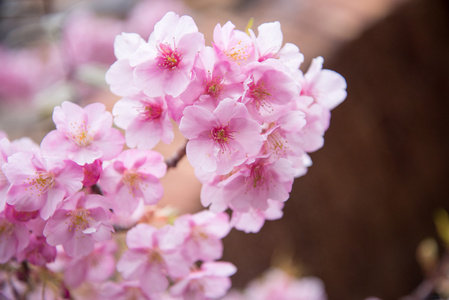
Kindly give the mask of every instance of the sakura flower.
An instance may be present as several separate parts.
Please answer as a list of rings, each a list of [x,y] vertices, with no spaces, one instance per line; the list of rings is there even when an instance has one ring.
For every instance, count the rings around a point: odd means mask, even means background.
[[[245,292],[247,299],[256,300],[269,300],[273,299],[282,300],[326,300],[327,298],[323,283],[320,279],[312,277],[296,278],[291,276],[279,269],[271,269],[263,276],[262,280],[251,282],[246,289]]]
[[[206,262],[202,264],[200,269],[194,270],[187,276],[174,284],[170,289],[170,294],[177,296],[181,296],[185,299],[194,300],[199,300],[216,299],[225,295],[227,291],[231,286],[231,282],[229,276],[233,275],[237,270],[233,264],[226,262]]]
[[[296,144],[299,144],[302,149],[307,152],[312,152],[317,150],[324,145],[324,132],[329,128],[331,114],[330,110],[316,102],[312,97],[306,96],[300,96],[296,102],[297,109],[305,113],[306,124],[294,137]]]
[[[163,187],[158,179],[165,175],[167,168],[162,155],[155,151],[147,150],[128,149],[124,151],[111,163],[106,167],[100,177],[100,185],[103,191],[110,198],[114,212],[120,215],[131,215],[137,207],[141,198],[145,204],[156,204],[161,198],[163,194]]]
[[[308,70],[304,75],[300,74],[299,80],[302,86],[301,93],[302,96],[310,96],[318,103],[327,109],[331,110],[341,103],[345,99],[347,94],[346,89],[346,82],[343,76],[332,70],[322,69],[324,59],[322,57],[318,57],[313,60]]]
[[[37,210],[28,212],[24,211],[17,211],[12,205],[6,204],[4,211],[5,213],[5,217],[12,222],[26,222],[33,219],[37,218],[39,215],[39,211]]]
[[[184,116],[181,120],[180,125],[180,131],[189,141],[186,149],[187,157],[194,168],[200,168],[207,172],[215,172],[220,175],[229,173],[233,167],[243,163],[248,157],[257,155],[263,142],[260,134],[261,128],[259,124],[255,121],[251,120],[244,105],[231,99],[222,100],[213,112],[199,105],[187,107],[184,111]]]
[[[253,31],[249,28],[249,32],[254,41],[255,51],[255,59],[260,62],[262,62],[268,59],[278,59],[287,67],[292,71],[296,71],[304,60],[303,54],[299,52],[299,48],[295,45],[287,42],[282,48],[283,37],[280,23],[277,21],[275,22],[261,24],[258,28],[258,35],[256,38]]]
[[[220,60],[212,47],[205,47],[199,54],[194,69],[195,75],[185,92],[180,95],[181,100],[188,104],[192,104],[200,99],[201,96],[202,101],[212,101],[214,104],[226,98],[231,98],[236,100],[241,97],[243,90],[243,82],[246,78],[246,75],[242,73],[239,67],[225,60]]]
[[[275,201],[284,202],[289,198],[289,193],[292,187],[295,171],[292,167],[292,163],[284,158],[276,160],[269,158],[260,158],[249,164],[240,166],[227,176],[216,176],[216,180],[212,180],[203,185],[201,193],[201,201],[204,206],[211,205],[210,209],[216,212],[221,211],[229,207],[240,212],[247,212],[251,209],[255,209],[263,211],[268,210],[268,200],[270,199]]]
[[[265,138],[263,153],[272,155],[277,158],[285,158],[292,162],[292,166],[296,171],[295,178],[303,175],[307,172],[307,168],[311,165],[311,161],[304,148],[304,137],[309,133],[304,128],[308,125],[305,118],[310,117],[300,110],[292,110],[280,116],[276,121],[266,125],[266,129],[264,131]]]
[[[218,55],[221,60],[226,60],[231,62],[242,66],[254,61],[254,46],[252,40],[250,36],[244,32],[235,29],[235,25],[228,21],[223,27],[218,23],[214,29],[213,36],[213,46]]]
[[[142,39],[141,36],[135,33],[122,33],[121,35],[117,35],[114,42],[114,51],[117,61],[111,65],[105,75],[105,79],[113,93],[120,96],[129,96],[138,94],[141,90],[135,86],[133,74],[134,72],[134,66],[130,66],[130,59],[141,45],[145,44],[145,40]]]
[[[245,82],[245,92],[243,96],[242,102],[246,104],[248,110],[253,117],[261,122],[273,122],[281,115],[290,109],[289,104],[293,104],[299,93],[299,85],[294,81],[292,76],[276,61],[270,61],[264,64],[254,63],[247,66],[246,71],[248,78]]]
[[[7,161],[8,156],[12,154],[13,152],[10,141],[6,137],[0,138],[0,212],[4,210],[5,206],[6,196],[7,191],[9,188],[10,184],[3,172],[2,167]]]
[[[117,19],[102,17],[86,11],[71,14],[67,19],[64,25],[62,45],[64,54],[68,55],[67,62],[77,65],[89,63],[99,63],[108,65],[114,62],[114,56],[113,49],[114,39],[117,34],[123,31],[123,23]]]
[[[185,259],[180,252],[180,246],[186,237],[184,233],[168,225],[158,229],[150,225],[141,223],[129,230],[126,237],[126,243],[129,248],[121,257],[117,264],[117,269],[126,280],[138,280],[139,286],[150,299],[154,295],[162,292],[166,290],[169,284],[167,276],[174,278],[186,276],[189,272],[190,262]]]
[[[16,255],[17,260],[20,262],[25,260],[34,265],[39,266],[43,266],[46,264],[54,261],[56,257],[56,248],[46,243],[46,240],[44,236],[37,236],[31,233],[28,246],[21,252]]]
[[[282,218],[283,214],[282,210],[284,206],[284,202],[275,201],[268,199],[268,209],[264,210],[253,208],[251,208],[246,212],[233,211],[232,215],[231,224],[233,226],[238,230],[243,231],[247,233],[256,233],[260,231],[264,224],[266,220],[274,220]]]
[[[110,281],[106,281],[101,287],[99,293],[99,299],[120,300],[134,299],[137,300],[148,300],[159,299],[158,297],[152,298],[147,297],[140,287],[138,281],[123,281],[118,283]]]
[[[198,28],[191,17],[187,16],[180,17],[173,12],[169,12],[154,26],[154,30],[150,37],[148,43],[140,46],[136,53],[130,61],[132,67],[135,66],[134,73],[134,81],[137,87],[141,88],[149,97],[158,97],[169,95],[174,97],[178,96],[185,90],[191,79],[193,65],[198,52],[204,45],[204,38],[202,34],[198,32]]]
[[[38,152],[40,147],[31,140],[32,139],[27,138],[23,138],[15,140],[10,142],[5,133],[0,132],[0,213],[5,208],[6,194],[10,186],[10,183],[3,172],[2,167],[7,161],[9,156],[20,151],[29,151]]]
[[[122,98],[115,104],[112,112],[114,116],[114,121],[117,126],[125,130],[126,143],[128,147],[142,149],[151,149],[161,140],[167,144],[172,142],[174,135],[171,121],[169,117],[167,104],[162,97],[150,98],[143,94],[132,97]]]
[[[218,259],[222,257],[223,245],[221,241],[230,231],[229,218],[226,213],[215,214],[208,210],[204,210],[193,215],[185,215],[181,216],[175,220],[175,226],[189,230],[189,234],[184,243],[183,248],[185,255],[190,258],[193,263],[198,260],[205,261],[209,261]]]
[[[83,167],[82,165],[84,177],[83,180],[83,186],[88,187],[92,186],[96,184],[99,178],[102,171],[102,161],[100,160],[96,160],[92,163],[86,164]]]
[[[70,287],[75,288],[82,284],[84,281],[101,283],[110,277],[115,272],[115,260],[114,255],[117,250],[117,246],[115,242],[111,241],[106,241],[96,244],[94,250],[85,256],[66,259],[64,274],[64,282]]]
[[[42,156],[40,154],[31,152],[19,152],[8,157],[8,162],[2,166],[3,171],[7,179],[11,184],[6,196],[6,203],[13,205],[15,210],[29,212],[40,210],[40,216],[45,220],[49,218],[54,212],[63,199],[77,192],[82,186],[83,172],[81,167],[70,161],[56,157]]]
[[[124,139],[121,133],[116,129],[112,128],[112,116],[109,112],[105,111],[105,106],[100,103],[96,103],[90,104],[83,108],[73,103],[65,101],[59,106],[55,107],[53,114],[53,120],[57,129],[52,131],[45,136],[41,144],[42,151],[47,154],[59,155],[74,161],[79,165],[83,165],[87,163],[93,163],[96,159],[107,160],[111,159],[118,155],[122,149],[124,143]]]
[[[94,250],[95,243],[111,239],[111,234],[114,230],[109,221],[111,215],[107,198],[99,195],[85,195],[84,192],[79,192],[64,201],[62,205],[47,222],[43,232],[47,239],[47,243],[54,246],[58,245],[62,245],[67,255],[74,257],[85,256]]]
[[[24,224],[19,222],[11,222],[5,218],[3,211],[0,215],[0,264],[6,263],[10,259],[15,255],[20,252],[24,250],[27,246],[29,242],[29,238],[30,234],[28,230]]]

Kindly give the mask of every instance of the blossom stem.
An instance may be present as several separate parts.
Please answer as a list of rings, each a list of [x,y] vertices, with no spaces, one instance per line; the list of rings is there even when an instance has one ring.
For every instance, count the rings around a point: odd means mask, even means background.
[[[187,140],[186,140],[183,146],[178,149],[175,155],[167,159],[166,160],[165,162],[167,166],[167,169],[174,168],[176,167],[179,162],[186,154],[186,150]]]

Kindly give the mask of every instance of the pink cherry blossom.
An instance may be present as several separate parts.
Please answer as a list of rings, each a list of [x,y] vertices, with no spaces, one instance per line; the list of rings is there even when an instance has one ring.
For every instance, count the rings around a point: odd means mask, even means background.
[[[306,114],[299,110],[292,110],[280,116],[276,121],[269,124],[265,124],[264,133],[265,137],[264,147],[262,151],[265,154],[269,154],[276,158],[285,158],[292,162],[292,166],[296,171],[295,178],[304,175],[311,164],[311,161],[304,148],[304,138],[309,132],[304,129],[307,124],[306,119]]]
[[[40,216],[45,220],[49,218],[54,212],[63,199],[73,194],[82,188],[83,171],[81,167],[70,161],[61,159],[56,157],[42,156],[40,154],[31,152],[19,152],[10,156],[7,163],[3,165],[3,171],[6,177],[11,184],[6,196],[6,203],[14,206],[15,210],[29,212],[40,210]]]
[[[105,168],[100,178],[100,185],[104,193],[110,198],[114,212],[119,215],[131,215],[137,207],[141,198],[145,204],[156,204],[162,197],[164,191],[159,179],[165,175],[167,168],[162,155],[157,152],[150,150],[129,149],[124,151],[112,162]]]
[[[142,89],[144,93],[151,97],[159,97],[167,95],[175,97],[181,94],[190,82],[192,75],[192,69],[198,52],[204,45],[204,38],[202,34],[198,32],[198,28],[191,17],[187,16],[180,17],[173,12],[169,12],[155,25],[153,33],[150,36],[148,43],[140,46],[136,53],[130,61],[131,66],[135,66],[134,75],[134,81],[138,87]]]
[[[91,282],[96,282],[100,283],[104,281],[114,274],[115,268],[115,259],[114,255],[117,250],[117,245],[113,240],[97,243],[96,244],[94,250],[85,256],[72,258],[67,257],[65,264],[64,277],[64,282],[70,287],[74,288],[80,286],[84,281]]]
[[[321,148],[324,144],[324,132],[329,128],[331,114],[329,109],[328,109],[316,102],[312,97],[306,96],[301,96],[296,100],[297,109],[305,113],[306,125],[294,136],[295,143],[299,144],[302,149],[307,152],[312,152]]]
[[[29,243],[29,238],[30,234],[24,223],[18,222],[12,222],[7,219],[6,218],[3,212],[0,215],[0,262],[1,264],[5,263],[9,260],[15,255],[25,249]]]
[[[345,99],[347,94],[346,89],[346,82],[343,76],[332,70],[322,69],[324,59],[322,57],[318,57],[313,60],[307,72],[299,77],[299,80],[302,86],[301,95],[311,97],[318,103],[327,109],[331,110],[341,103]]]
[[[184,111],[184,116],[181,120],[180,125],[180,131],[189,141],[186,149],[187,157],[194,168],[200,168],[207,172],[215,172],[218,174],[226,174],[230,172],[233,167],[242,163],[251,156],[257,155],[262,144],[261,127],[256,121],[251,120],[244,105],[231,99],[222,100],[213,112],[199,105],[187,107]]]
[[[88,187],[92,186],[96,184],[99,178],[102,171],[102,161],[100,160],[96,160],[92,163],[86,164],[83,167],[82,165],[84,177],[83,180],[83,186]]]
[[[158,229],[150,225],[141,223],[129,230],[126,237],[126,242],[128,249],[122,256],[117,264],[117,269],[126,280],[138,280],[140,287],[150,299],[152,295],[160,293],[166,290],[169,284],[167,276],[174,278],[186,276],[189,272],[190,262],[183,257],[180,251],[180,246],[183,242],[185,238],[185,233],[174,228],[168,225]]]
[[[96,103],[90,104],[83,108],[73,103],[65,101],[59,106],[55,107],[53,114],[53,120],[57,129],[52,131],[45,136],[41,144],[41,148],[44,153],[62,156],[74,161],[79,165],[83,165],[87,163],[93,163],[96,159],[107,160],[111,159],[118,155],[122,149],[124,143],[124,139],[121,133],[116,129],[112,128],[112,116],[110,112],[105,111],[105,106],[100,103]]]
[[[226,262],[206,262],[202,264],[200,269],[192,271],[189,275],[175,283],[170,289],[170,294],[177,296],[181,296],[185,299],[194,300],[199,300],[216,299],[225,295],[227,291],[231,286],[231,282],[229,276],[233,275],[237,270],[233,264]]]
[[[244,32],[239,30],[235,30],[235,25],[228,21],[223,27],[218,23],[214,29],[213,36],[213,46],[218,55],[221,60],[226,60],[239,65],[243,66],[249,63],[254,61],[254,47],[253,42],[250,36]]]
[[[275,60],[270,60],[263,64],[258,63],[254,63],[247,66],[246,71],[248,78],[245,82],[245,92],[243,96],[242,102],[245,103],[252,117],[262,122],[273,122],[281,115],[290,109],[289,103],[292,106],[299,93],[299,85],[294,80],[290,73],[279,63]]]
[[[137,94],[142,91],[134,85],[134,66],[130,66],[130,59],[141,45],[145,44],[145,40],[142,39],[141,36],[135,33],[123,33],[120,35],[116,36],[114,44],[114,51],[117,61],[113,63],[106,73],[105,78],[106,81],[109,85],[112,92],[120,96],[131,96]]]
[[[269,158],[260,158],[249,164],[240,166],[227,176],[216,176],[214,179],[204,183],[201,192],[201,201],[204,206],[209,206],[212,211],[219,212],[224,210],[228,207],[239,212],[247,212],[251,209],[264,211],[268,209],[268,199],[284,202],[289,198],[289,193],[292,187],[295,172],[290,161],[284,158],[276,160]]]
[[[98,195],[85,195],[84,192],[79,192],[64,201],[62,205],[47,222],[43,232],[47,239],[47,243],[54,246],[58,245],[62,245],[67,255],[74,257],[85,256],[94,250],[95,243],[111,239],[111,234],[114,230],[109,221],[111,213],[109,209],[108,198]]]
[[[243,231],[247,233],[256,233],[260,231],[264,224],[266,220],[276,220],[282,218],[283,214],[282,210],[284,206],[284,202],[275,201],[268,199],[268,207],[266,210],[262,210],[254,208],[251,208],[246,212],[233,211],[232,216],[231,222],[230,224],[238,230]]]
[[[71,13],[64,24],[62,45],[64,54],[67,55],[66,62],[76,65],[91,63],[97,63],[109,65],[114,62],[114,50],[113,46],[115,36],[123,31],[123,22],[117,19],[99,16],[87,11]]]
[[[100,289],[99,294],[100,299],[119,300],[126,300],[130,299],[139,300],[158,300],[161,298],[155,297],[148,297],[143,291],[140,287],[139,283],[136,279],[136,281],[124,281],[116,283],[117,282],[108,281],[103,284]]]
[[[171,121],[169,117],[167,104],[162,97],[152,98],[142,94],[132,97],[122,98],[115,104],[112,112],[114,116],[114,123],[119,127],[125,130],[126,143],[128,147],[142,149],[151,149],[160,141],[168,144],[173,141],[174,135]]]
[[[295,44],[287,43],[282,47],[283,37],[280,23],[277,21],[261,24],[258,28],[258,35],[256,38],[253,31],[249,28],[250,35],[253,37],[255,49],[255,59],[260,62],[262,62],[268,59],[277,59],[292,71],[296,71],[304,60],[303,54],[299,52],[299,48]]]
[[[222,257],[223,249],[223,245],[221,241],[230,231],[229,218],[227,214],[225,213],[216,214],[208,210],[204,210],[193,215],[183,215],[175,220],[175,226],[189,230],[189,234],[185,240],[183,247],[182,247],[185,254],[193,263],[198,260],[205,261],[209,261],[219,259]]]
[[[28,246],[21,252],[16,255],[16,257],[19,262],[25,260],[34,265],[39,266],[43,266],[46,264],[54,261],[56,257],[56,248],[46,243],[46,240],[44,236],[37,236],[31,233]]]
[[[0,70],[0,80],[2,84],[0,86],[0,103],[7,101],[11,104],[25,103],[22,101],[29,101],[35,97],[38,93],[54,84],[63,77],[64,73],[61,61],[58,59],[59,55],[58,50],[52,47],[44,48],[8,49],[0,46],[0,61],[2,61],[2,67]],[[43,57],[49,57],[45,61]]]
[[[245,295],[247,299],[256,300],[269,300],[273,299],[282,300],[326,300],[327,298],[323,283],[320,279],[312,277],[296,278],[291,276],[279,269],[271,269],[264,274],[262,280],[254,281],[249,284],[245,291]]]
[[[23,138],[15,140],[10,142],[5,133],[0,132],[0,213],[5,208],[6,194],[10,186],[10,183],[3,172],[2,167],[7,161],[9,156],[20,151],[29,151],[38,152],[40,147],[31,140],[32,139],[27,138]]]
[[[199,54],[194,69],[195,75],[185,92],[180,95],[181,100],[188,104],[192,104],[200,99],[203,101],[207,101],[218,102],[226,98],[231,98],[236,100],[241,97],[243,90],[243,82],[246,78],[245,74],[241,73],[240,67],[225,60],[220,60],[212,47],[205,47]]]

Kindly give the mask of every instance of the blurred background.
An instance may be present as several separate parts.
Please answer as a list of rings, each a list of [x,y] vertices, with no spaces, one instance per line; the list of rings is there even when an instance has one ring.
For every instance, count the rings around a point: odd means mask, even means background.
[[[386,300],[397,299],[409,294],[426,278],[432,275],[433,260],[445,250],[435,227],[435,214],[440,208],[449,209],[448,189],[449,169],[448,163],[449,41],[449,3],[444,0],[187,0],[95,0],[85,1],[63,0],[0,0],[0,128],[12,139],[30,135],[38,144],[45,134],[53,128],[51,118],[52,108],[66,99],[83,104],[101,101],[110,109],[118,98],[110,93],[104,81],[104,73],[114,61],[113,42],[116,35],[124,31],[139,33],[146,39],[157,21],[169,10],[192,16],[210,45],[214,25],[230,20],[242,31],[252,16],[255,28],[262,23],[277,20],[281,22],[285,42],[297,44],[306,58],[301,70],[306,70],[312,58],[323,55],[325,68],[335,70],[347,79],[348,97],[344,103],[334,110],[324,148],[312,154],[313,165],[306,176],[297,179],[281,220],[267,222],[258,235],[233,231],[226,239],[224,259],[233,262],[240,270],[233,277],[234,287],[242,287],[273,264],[296,270],[296,274],[317,276],[323,280],[330,299],[356,300],[376,296]],[[184,159],[179,168],[165,177],[166,195],[163,203],[174,203],[184,211],[200,210],[198,194],[200,187],[187,163]],[[165,155],[170,156],[183,141],[179,134],[173,145],[158,147]],[[423,241],[430,237],[436,241],[426,252],[422,250]]]

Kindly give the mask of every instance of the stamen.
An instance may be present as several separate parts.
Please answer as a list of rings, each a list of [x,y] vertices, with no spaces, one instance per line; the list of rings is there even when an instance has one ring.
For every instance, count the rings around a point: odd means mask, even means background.
[[[134,194],[134,190],[139,188],[141,181],[141,174],[135,171],[131,170],[126,170],[123,175],[122,178],[123,183],[128,187],[129,191],[129,193]]]
[[[22,182],[26,185],[30,186],[24,189],[29,192],[31,196],[35,196],[40,197],[41,195],[46,193],[49,189],[53,187],[55,183],[55,179],[53,174],[42,171],[36,171],[36,177],[32,178],[28,177],[26,181]]]
[[[70,221],[69,232],[73,230],[77,231],[81,231],[81,232],[90,227],[90,226],[92,222],[93,224],[94,220],[91,216],[90,218],[90,212],[87,210],[82,208],[67,213],[67,216],[71,216]]]
[[[206,87],[205,89],[207,94],[208,94],[214,98],[216,98],[222,93],[223,89],[222,83],[223,79],[222,77],[216,76],[218,77],[213,77],[210,81],[206,83]]]
[[[143,107],[138,108],[138,110],[141,116],[144,120],[149,121],[155,120],[160,118],[162,114],[162,108],[160,105],[154,104],[148,102],[146,103],[145,103]]]
[[[81,125],[78,125],[77,122],[69,123],[72,128],[72,130],[66,134],[68,139],[76,144],[81,147],[85,147],[91,144],[94,138],[94,136],[95,132],[91,130],[90,125],[86,125],[86,124],[85,120]]]
[[[166,44],[160,44],[158,48],[159,52],[156,59],[157,59],[158,63],[159,66],[165,69],[173,70],[177,68],[182,59],[182,53],[177,50],[176,48],[172,49],[170,45]]]
[[[252,99],[251,104],[255,106],[258,111],[261,108],[263,108],[269,112],[270,112],[274,111],[270,103],[271,96],[272,96],[268,88],[265,87],[265,84],[261,79],[256,85],[253,81],[249,86],[250,93],[249,94]]]
[[[229,142],[230,140],[234,140],[233,132],[230,131],[227,125],[223,125],[216,127],[211,130],[210,135],[214,140],[216,142],[219,144],[222,153],[223,153],[227,150],[231,151],[229,147]]]

